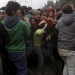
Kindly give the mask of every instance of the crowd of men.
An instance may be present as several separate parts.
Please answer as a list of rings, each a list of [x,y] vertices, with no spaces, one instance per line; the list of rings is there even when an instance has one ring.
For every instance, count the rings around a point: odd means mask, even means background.
[[[70,3],[65,5],[61,8],[59,8],[53,9],[51,6],[46,9],[39,9],[33,10],[32,7],[22,6],[17,2],[13,1],[9,1],[5,7],[1,7],[0,10],[0,64],[1,68],[0,70],[2,73],[2,67],[3,69],[3,74],[1,75],[42,75],[42,66],[45,64],[44,59],[48,57],[51,63],[50,63],[52,66],[54,75],[58,75],[59,70],[58,69],[56,62],[56,60],[58,60],[59,59],[63,65],[62,66],[63,71],[62,74],[65,75],[75,75],[75,39],[75,3]],[[27,64],[29,63],[29,58],[31,58],[32,63],[35,65],[37,65],[37,72],[35,73],[29,68]]]

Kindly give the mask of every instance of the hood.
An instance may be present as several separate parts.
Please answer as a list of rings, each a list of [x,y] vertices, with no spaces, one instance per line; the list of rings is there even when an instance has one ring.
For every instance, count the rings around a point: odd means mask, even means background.
[[[75,9],[73,12],[73,16],[75,17]]]
[[[6,27],[10,29],[14,27],[21,19],[22,18],[12,16],[8,16],[4,19],[5,25]]]
[[[49,12],[53,10],[52,6],[51,8],[50,6],[48,9],[47,7],[47,12]]]
[[[75,17],[74,19],[73,14],[63,14],[61,18],[61,21],[66,25],[70,25],[75,22]]]
[[[33,16],[32,14],[28,13],[24,16],[26,16],[31,20]]]
[[[48,7],[50,8],[47,8],[47,18],[49,16],[49,12],[51,12],[52,10],[53,14],[54,17],[54,9],[52,7]]]

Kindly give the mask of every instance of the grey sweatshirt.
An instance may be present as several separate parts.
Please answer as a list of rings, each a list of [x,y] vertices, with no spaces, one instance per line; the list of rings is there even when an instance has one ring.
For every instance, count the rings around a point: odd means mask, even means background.
[[[56,30],[57,28],[59,32],[58,35],[58,47],[59,49],[63,49],[68,50],[75,51],[75,17],[74,19],[73,14],[63,14],[61,18],[59,19],[57,24],[56,25]]]

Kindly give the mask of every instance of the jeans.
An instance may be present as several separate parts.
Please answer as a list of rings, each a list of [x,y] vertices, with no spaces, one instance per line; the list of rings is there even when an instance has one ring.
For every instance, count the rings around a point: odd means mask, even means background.
[[[26,55],[25,51],[23,52],[8,52],[8,57],[10,61],[14,64],[17,70],[17,74],[15,75],[27,75],[27,68]],[[9,75],[12,75],[12,71],[11,74]],[[14,70],[14,69],[13,68],[13,70]],[[9,69],[9,71],[10,71],[10,70]]]
[[[38,60],[38,68],[41,72],[42,69],[42,66],[44,62],[44,60],[42,52],[42,47],[35,46],[34,49],[35,54],[36,53]]]
[[[53,53],[53,44],[52,40],[48,40],[50,41],[47,41],[46,45],[47,47],[48,55],[50,60],[53,67],[53,69],[57,70],[57,66],[56,63]]]

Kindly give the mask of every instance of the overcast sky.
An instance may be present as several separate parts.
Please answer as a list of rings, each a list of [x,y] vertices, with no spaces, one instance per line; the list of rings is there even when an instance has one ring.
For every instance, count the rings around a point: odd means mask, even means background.
[[[15,0],[18,2],[22,5],[30,6],[35,9],[41,8],[46,4],[48,0]],[[8,1],[11,1],[9,0],[0,0],[0,7],[5,6],[6,5]],[[55,2],[57,0],[52,0]]]

